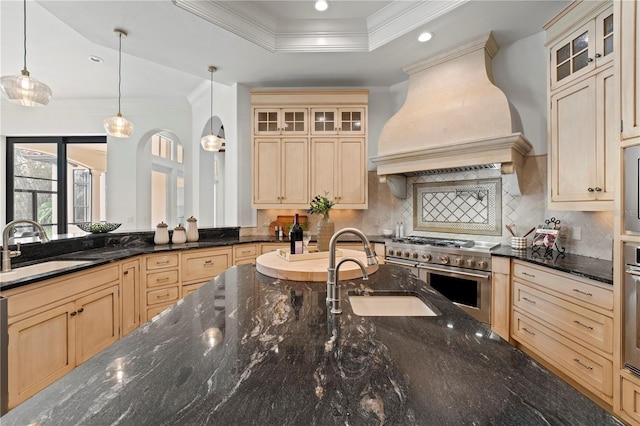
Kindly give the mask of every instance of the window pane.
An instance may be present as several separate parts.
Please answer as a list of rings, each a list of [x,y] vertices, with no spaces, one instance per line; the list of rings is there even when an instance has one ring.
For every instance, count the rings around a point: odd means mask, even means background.
[[[556,64],[560,64],[570,58],[570,44],[566,44],[556,51]]]
[[[183,154],[183,147],[181,144],[177,144],[177,156],[176,161],[181,164],[183,164],[184,160],[183,159],[184,152]]]
[[[177,179],[177,212],[178,222],[185,225],[184,201],[184,179],[182,176],[178,176]]]
[[[557,67],[557,73],[556,80],[559,81],[566,77],[570,75],[570,62],[565,62],[565,63]]]
[[[604,54],[605,56],[613,52],[613,35],[612,35],[604,39]]]
[[[160,156],[160,139],[159,135],[156,134],[152,136],[152,155],[159,156]]]
[[[167,222],[167,174],[156,171],[152,171],[151,212],[151,216],[152,224],[157,224],[163,221]]]
[[[573,53],[574,55],[580,52],[588,47],[588,32],[585,32],[573,40]]]
[[[52,195],[57,192],[57,144],[32,143],[30,144],[14,144],[14,204],[13,219],[20,219],[24,218],[34,220],[43,224],[52,224],[54,210],[57,206],[52,205]],[[41,222],[42,218],[48,222]]]
[[[613,20],[613,14],[605,18],[603,23],[604,29],[604,33],[605,35],[612,34],[614,25]]]
[[[585,51],[584,52],[574,58],[573,63],[573,72],[575,72],[587,66],[589,62],[588,61],[588,53],[589,52]]]

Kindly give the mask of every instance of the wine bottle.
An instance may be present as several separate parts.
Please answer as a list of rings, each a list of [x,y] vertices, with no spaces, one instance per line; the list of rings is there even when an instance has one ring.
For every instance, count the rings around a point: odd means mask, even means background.
[[[291,254],[303,254],[303,232],[302,228],[299,223],[299,214],[295,213],[295,221],[293,226],[290,232]]]

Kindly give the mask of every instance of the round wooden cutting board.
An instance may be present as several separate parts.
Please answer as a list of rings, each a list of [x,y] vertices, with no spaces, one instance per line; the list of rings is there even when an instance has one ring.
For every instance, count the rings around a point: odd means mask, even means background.
[[[293,261],[288,261],[277,254],[277,250],[259,256],[256,260],[256,267],[257,271],[270,277],[295,281],[323,282],[327,282],[327,270],[329,262],[328,258]],[[347,262],[340,266],[339,275],[340,281],[361,278],[362,274],[360,267],[355,262]],[[336,257],[336,264],[345,257],[349,257],[358,259],[365,265],[368,274],[375,273],[378,269],[378,265],[366,266],[366,256],[364,252],[355,250],[341,249],[342,257]]]

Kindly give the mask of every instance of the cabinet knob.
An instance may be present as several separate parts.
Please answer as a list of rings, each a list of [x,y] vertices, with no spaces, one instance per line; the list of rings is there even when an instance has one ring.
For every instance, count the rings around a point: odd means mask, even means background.
[[[123,273],[124,275],[128,275],[129,271],[127,270],[126,269]]]
[[[596,192],[600,192],[603,190],[599,187],[596,187],[595,190]]]
[[[70,316],[76,316],[77,315],[77,311],[74,311],[70,313]]]
[[[599,58],[603,56],[599,53],[596,53],[595,56],[595,58]]]
[[[588,192],[594,192],[594,189],[590,187],[586,190],[588,190]]]
[[[588,58],[587,61],[589,63],[593,62],[595,60],[592,58]]]
[[[82,313],[84,310],[84,308],[82,307],[77,310],[78,313]]]

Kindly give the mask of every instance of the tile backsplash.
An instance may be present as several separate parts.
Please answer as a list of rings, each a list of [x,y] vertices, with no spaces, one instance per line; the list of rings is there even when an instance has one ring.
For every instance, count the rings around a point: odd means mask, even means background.
[[[460,233],[424,232],[413,229],[413,185],[422,183],[501,178],[502,224],[515,224],[517,233],[522,234],[531,228],[543,224],[544,220],[553,217],[561,221],[561,233],[557,243],[571,253],[608,260],[612,260],[612,249],[614,212],[585,212],[548,210],[546,204],[547,183],[546,170],[546,156],[528,156],[524,168],[524,187],[521,196],[517,190],[517,183],[514,175],[501,175],[499,170],[489,169],[411,177],[407,179],[407,199],[397,199],[391,193],[386,183],[380,183],[375,171],[369,173],[369,210],[332,210],[330,215],[337,229],[348,227],[356,227],[371,235],[380,235],[384,228],[394,230],[397,222],[403,222],[406,234],[490,241],[510,245],[510,235],[503,225],[501,235],[497,236],[475,235]],[[292,210],[258,210],[258,226],[254,228],[241,228],[241,235],[267,234],[269,223],[279,215],[292,214]],[[320,216],[308,214],[310,228],[313,232]],[[573,238],[580,228],[581,240]],[[300,214],[307,214],[304,210],[299,210]]]

